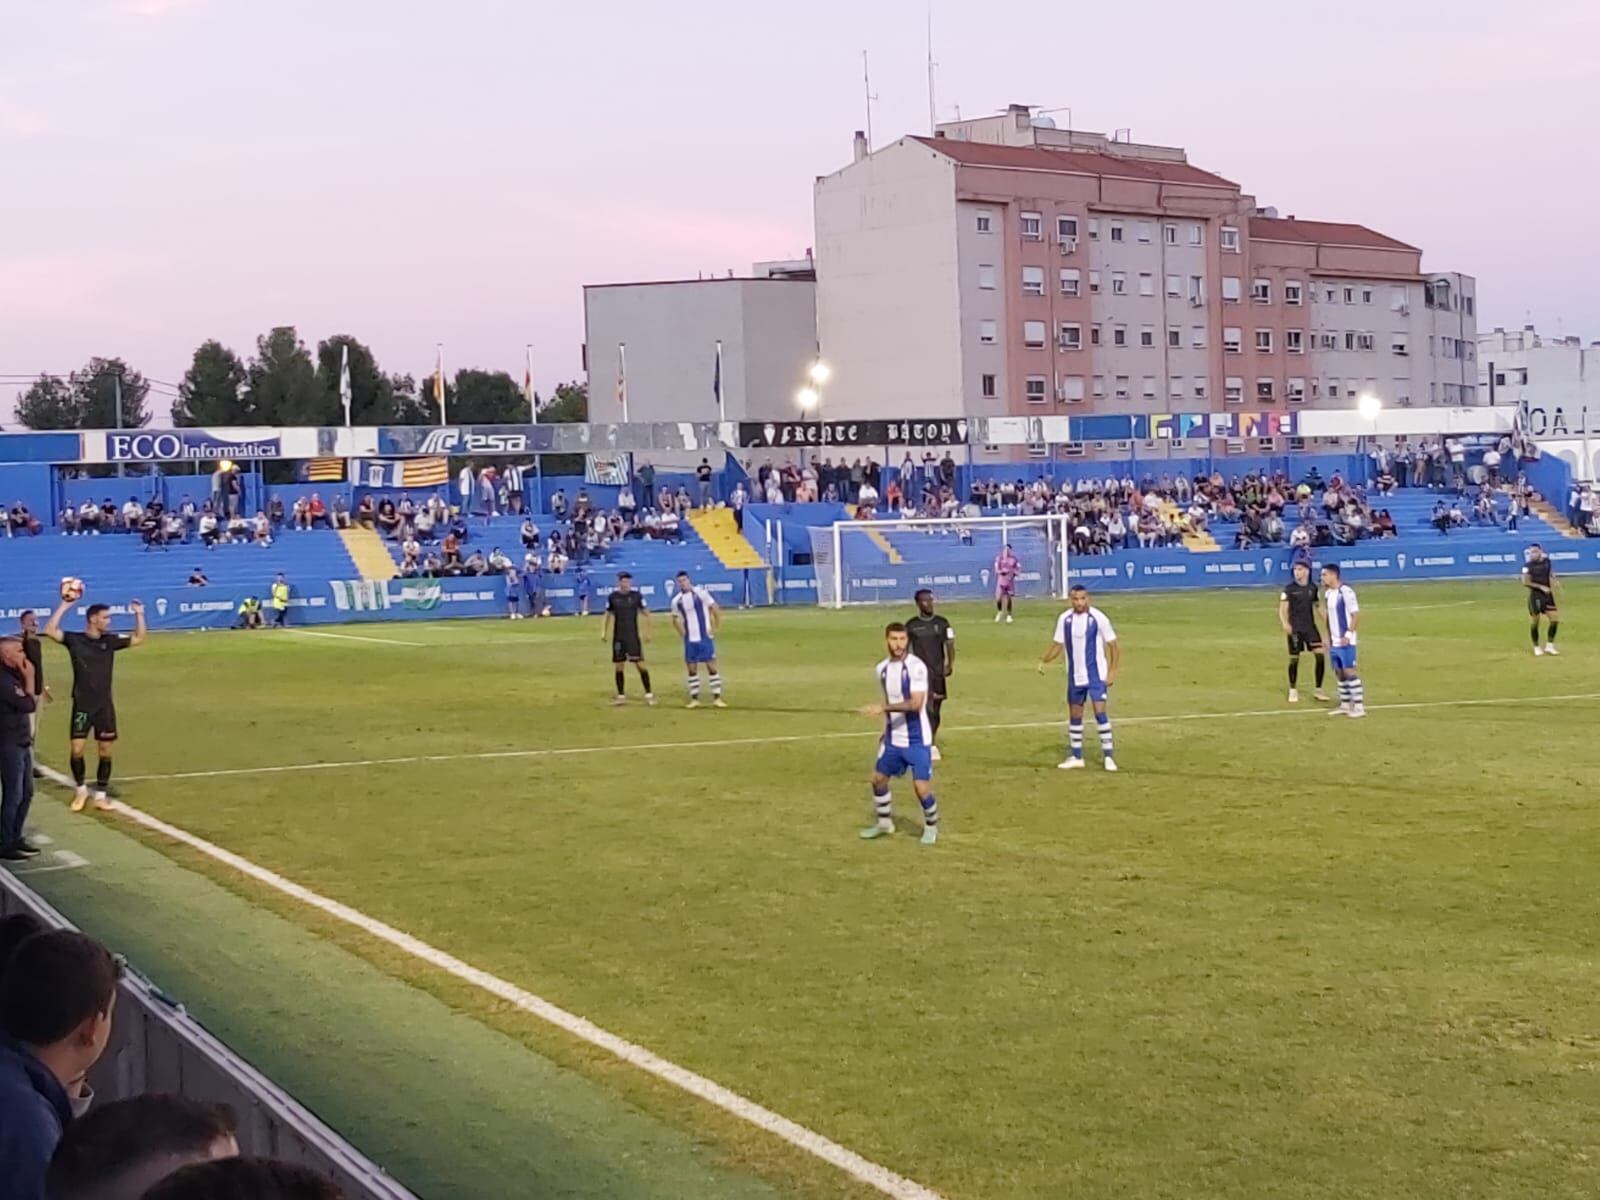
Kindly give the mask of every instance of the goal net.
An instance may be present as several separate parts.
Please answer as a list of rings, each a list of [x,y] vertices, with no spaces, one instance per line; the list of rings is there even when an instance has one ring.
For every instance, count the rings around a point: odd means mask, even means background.
[[[831,607],[880,602],[907,603],[918,588],[933,588],[941,599],[989,599],[996,588],[994,563],[1008,543],[1020,563],[1015,592],[1019,598],[1061,596],[1067,591],[1068,527],[1064,514],[1034,516],[844,521],[809,530],[820,605]]]

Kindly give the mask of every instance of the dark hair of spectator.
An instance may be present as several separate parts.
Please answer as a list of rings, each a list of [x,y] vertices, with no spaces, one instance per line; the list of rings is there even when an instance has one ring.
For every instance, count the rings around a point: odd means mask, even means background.
[[[342,1193],[333,1183],[305,1167],[258,1158],[235,1158],[190,1165],[169,1176],[145,1193],[143,1200],[342,1200]]]
[[[29,617],[35,615],[35,610],[31,609],[25,609],[20,612],[19,616],[19,620],[25,620]]]
[[[14,952],[21,942],[34,935],[45,931],[49,928],[41,919],[26,910],[0,917],[0,981],[4,978],[6,968]]]
[[[91,1200],[127,1174],[161,1159],[208,1160],[215,1143],[236,1133],[237,1121],[234,1111],[226,1105],[204,1103],[177,1095],[151,1093],[97,1107],[68,1127],[51,1160],[47,1180],[49,1200]]]
[[[104,603],[96,603],[90,605],[86,611],[86,618],[92,618],[103,612],[109,612],[110,606]]]
[[[85,1021],[110,1010],[122,967],[102,943],[81,933],[67,930],[52,930],[29,937],[16,947],[0,982],[0,1029],[17,1040],[32,1046],[48,1046],[60,1042]]]
[[[631,580],[633,577],[630,572],[624,571],[619,572],[617,577],[619,581],[624,580]]]

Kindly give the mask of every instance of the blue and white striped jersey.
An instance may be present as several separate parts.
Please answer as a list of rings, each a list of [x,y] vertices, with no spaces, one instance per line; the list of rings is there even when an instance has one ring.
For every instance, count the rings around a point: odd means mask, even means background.
[[[1082,613],[1068,610],[1059,617],[1054,637],[1054,642],[1064,648],[1066,670],[1069,686],[1085,687],[1104,683],[1109,668],[1106,646],[1115,641],[1117,636],[1111,622],[1099,609],[1092,607]]]
[[[927,695],[929,688],[928,667],[916,656],[908,654],[900,662],[888,657],[878,664],[876,670],[887,704],[904,703],[915,694]],[[884,745],[904,748],[932,745],[933,737],[925,709],[916,713],[894,712],[886,714]]]
[[[1325,596],[1330,636],[1336,641],[1343,639],[1351,646],[1357,645],[1357,635],[1352,623],[1353,616],[1360,611],[1355,591],[1348,584],[1342,584],[1326,591]]]
[[[676,591],[671,601],[671,610],[682,618],[684,626],[684,641],[694,643],[712,640],[711,612],[716,606],[712,597],[703,587],[695,585],[688,592]]]

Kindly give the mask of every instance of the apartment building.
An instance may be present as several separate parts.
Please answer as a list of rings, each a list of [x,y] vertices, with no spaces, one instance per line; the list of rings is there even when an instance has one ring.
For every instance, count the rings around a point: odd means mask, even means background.
[[[1475,287],[1469,276],[1423,272],[1420,249],[1358,225],[1280,217],[1230,180],[1190,164],[1182,150],[1060,129],[1018,105],[1003,115],[941,126],[934,137],[907,137],[869,154],[859,134],[853,163],[815,183],[818,328],[822,355],[834,369],[829,408],[834,415],[932,417],[1062,414],[1141,414],[1214,411],[1287,412],[1304,406],[1351,407],[1367,392],[1392,406],[1476,403]]]
[[[1516,332],[1498,328],[1478,336],[1479,393],[1490,403],[1518,406],[1524,414],[1527,431],[1536,438],[1559,437],[1596,432],[1600,424],[1600,339],[1586,344],[1577,336],[1544,337],[1531,324]]]

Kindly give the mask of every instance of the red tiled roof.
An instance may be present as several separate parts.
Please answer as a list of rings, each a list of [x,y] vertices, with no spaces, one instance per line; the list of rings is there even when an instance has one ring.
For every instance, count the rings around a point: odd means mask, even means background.
[[[1249,225],[1251,238],[1300,243],[1420,252],[1418,248],[1357,224],[1300,220],[1296,219],[1252,217]]]
[[[1150,181],[1236,189],[1238,185],[1222,177],[1184,163],[1119,157],[1098,152],[1037,146],[1007,146],[951,139],[918,136],[911,139],[931,148],[964,165],[982,166],[1089,175],[1100,175]]]

